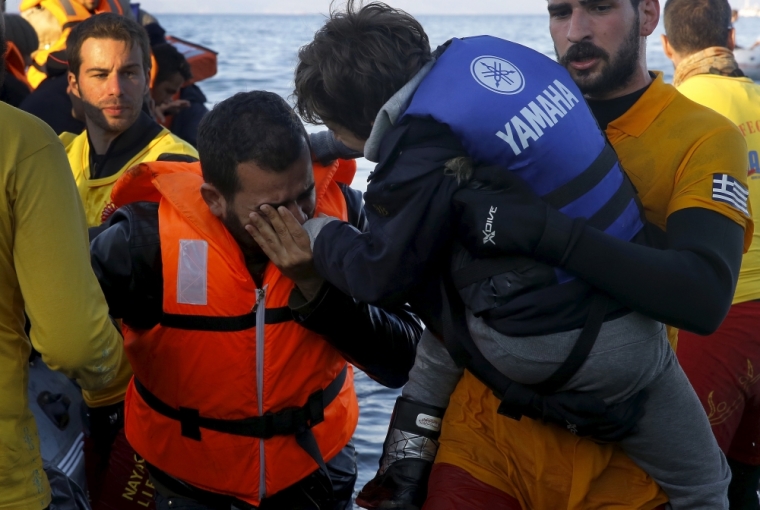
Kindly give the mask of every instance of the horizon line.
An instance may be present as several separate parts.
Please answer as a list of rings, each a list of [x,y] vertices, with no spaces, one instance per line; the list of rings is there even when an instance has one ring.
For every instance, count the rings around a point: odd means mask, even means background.
[[[327,15],[330,13],[324,12],[305,11],[301,12],[270,12],[266,11],[240,12],[207,12],[201,11],[192,13],[171,11],[167,12],[149,11],[153,15],[207,15],[211,14],[218,15],[263,15],[282,16]],[[423,15],[426,16],[516,16],[542,16],[548,14],[543,12],[527,13],[513,13],[493,12],[471,13],[466,14],[454,12],[441,13],[439,12],[415,12],[415,16]]]

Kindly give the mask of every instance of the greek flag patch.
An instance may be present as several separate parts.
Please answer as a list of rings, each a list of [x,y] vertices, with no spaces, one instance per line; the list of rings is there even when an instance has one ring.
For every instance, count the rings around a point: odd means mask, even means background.
[[[726,203],[732,206],[748,216],[749,215],[748,204],[749,191],[736,179],[726,174],[714,174],[713,179],[712,199],[715,201]]]

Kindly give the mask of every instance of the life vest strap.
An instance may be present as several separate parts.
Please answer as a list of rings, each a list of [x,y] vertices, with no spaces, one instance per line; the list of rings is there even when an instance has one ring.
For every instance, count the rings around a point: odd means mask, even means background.
[[[163,313],[160,324],[165,327],[187,330],[217,332],[236,332],[254,328],[256,324],[256,308],[252,312],[239,316],[227,317],[177,314]],[[293,316],[290,307],[280,307],[265,309],[265,324],[272,325],[292,321]]]
[[[610,144],[606,143],[604,148],[591,165],[580,174],[565,184],[541,197],[543,200],[556,209],[561,209],[579,199],[603,180],[618,161],[617,155]]]
[[[637,195],[634,187],[627,175],[625,175],[622,184],[606,204],[598,211],[588,219],[588,225],[602,231],[604,231],[621,216]]]
[[[318,390],[310,395],[305,406],[284,409],[275,413],[270,413],[260,416],[234,420],[226,420],[201,416],[198,409],[181,407],[175,408],[164,402],[152,393],[135,377],[134,384],[138,393],[149,407],[163,416],[180,422],[182,436],[201,441],[201,428],[239,436],[267,439],[277,435],[293,435],[301,433],[324,421],[324,409],[338,396],[346,381],[348,366],[345,364],[339,375],[322,390]]]

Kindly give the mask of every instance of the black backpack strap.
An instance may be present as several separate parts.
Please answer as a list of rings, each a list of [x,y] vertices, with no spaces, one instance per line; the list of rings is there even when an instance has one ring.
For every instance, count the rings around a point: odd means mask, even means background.
[[[442,316],[444,344],[457,365],[468,370],[490,389],[501,402],[498,412],[513,419],[518,420],[524,415],[536,417],[535,413],[531,411],[531,402],[538,394],[527,387],[513,381],[496,369],[482,354],[470,337],[466,322],[465,307],[448,276],[444,276],[441,283],[442,295]]]
[[[556,393],[569,382],[572,377],[576,374],[588,357],[597,339],[606,315],[608,300],[603,294],[595,291],[589,309],[589,313],[583,328],[569,355],[559,368],[546,380],[532,386],[537,392],[546,395]]]
[[[469,333],[466,322],[466,309],[450,278],[444,277],[441,284],[443,299],[443,320],[444,342],[452,358],[458,366],[466,368],[491,390],[501,402],[499,413],[517,419],[524,415],[535,418],[535,409],[531,403],[538,397],[555,393],[571,379],[584,363],[594,345],[605,316],[607,305],[607,298],[597,293],[593,298],[588,318],[570,354],[563,364],[546,380],[536,385],[526,386],[513,381],[503,374],[486,359],[474,343]]]

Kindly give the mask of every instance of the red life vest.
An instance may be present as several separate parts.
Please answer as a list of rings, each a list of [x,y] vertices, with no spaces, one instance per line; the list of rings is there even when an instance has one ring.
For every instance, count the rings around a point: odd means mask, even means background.
[[[203,181],[198,163],[155,162],[142,164],[125,173],[113,190],[112,201],[119,206],[137,200],[159,201],[159,228],[163,267],[163,317],[161,323],[150,330],[138,331],[124,327],[125,348],[135,374],[125,397],[125,427],[128,441],[145,460],[170,475],[202,489],[258,505],[261,499],[292,485],[318,469],[315,457],[330,459],[349,442],[359,417],[352,372],[343,357],[321,336],[295,323],[287,305],[294,284],[271,263],[264,272],[263,286],[258,289],[247,269],[240,248],[220,220],[213,216],[198,191]],[[355,171],[354,162],[337,162],[328,167],[314,166],[318,211],[346,220],[348,207],[336,180],[349,183]],[[306,452],[309,434],[318,453]]]

